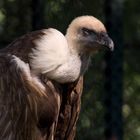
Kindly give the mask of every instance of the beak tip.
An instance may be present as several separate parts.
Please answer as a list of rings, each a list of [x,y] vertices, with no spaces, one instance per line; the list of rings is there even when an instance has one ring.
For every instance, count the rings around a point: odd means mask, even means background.
[[[114,51],[114,42],[112,40],[109,45],[110,50],[113,51]]]

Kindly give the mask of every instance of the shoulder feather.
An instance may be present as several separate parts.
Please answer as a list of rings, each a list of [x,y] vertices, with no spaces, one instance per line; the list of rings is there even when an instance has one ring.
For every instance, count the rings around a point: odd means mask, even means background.
[[[58,67],[68,61],[69,51],[67,41],[65,37],[62,33],[55,29],[51,28],[49,29],[44,30],[44,34],[41,38],[34,41],[36,47],[34,48],[33,49],[31,55],[30,53],[31,62],[31,66],[34,71],[38,73],[46,73],[56,69]]]

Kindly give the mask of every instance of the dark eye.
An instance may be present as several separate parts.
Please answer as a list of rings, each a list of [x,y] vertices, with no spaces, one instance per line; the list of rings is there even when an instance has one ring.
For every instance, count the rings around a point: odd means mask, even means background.
[[[91,34],[96,34],[94,31],[86,28],[82,28],[82,32],[84,36],[93,35]]]
[[[82,32],[84,36],[88,36],[90,33],[89,29],[85,28],[82,28]]]

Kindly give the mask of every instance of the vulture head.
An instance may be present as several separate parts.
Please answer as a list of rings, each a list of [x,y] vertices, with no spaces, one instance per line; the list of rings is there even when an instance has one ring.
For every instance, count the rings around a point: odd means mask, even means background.
[[[82,16],[73,20],[69,26],[69,28],[67,30],[66,37],[69,43],[72,47],[76,47],[77,48],[72,48],[82,52],[84,51],[89,52],[95,52],[100,49],[105,48],[109,48],[107,49],[113,50],[114,45],[112,40],[111,39],[108,35],[105,27],[101,21],[100,21],[96,18],[92,16]]]

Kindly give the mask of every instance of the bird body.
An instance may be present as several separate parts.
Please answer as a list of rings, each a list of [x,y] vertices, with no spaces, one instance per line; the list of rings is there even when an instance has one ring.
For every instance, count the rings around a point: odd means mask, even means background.
[[[91,16],[84,16],[74,19],[68,28],[66,35],[64,35],[56,29],[51,28],[32,32],[22,36],[14,41],[5,48],[0,51],[0,139],[5,140],[39,140],[54,139],[54,135],[51,134],[55,131],[54,125],[57,125],[57,121],[64,119],[60,114],[65,113],[65,108],[63,104],[67,103],[67,101],[64,101],[64,97],[70,96],[72,98],[76,88],[78,86],[78,91],[80,96],[82,87],[82,83],[78,84],[79,78],[83,76],[89,65],[91,55],[104,46],[113,49],[113,42],[107,34],[104,25],[100,21],[95,18]],[[79,103],[79,97],[74,101]],[[79,94],[76,92],[75,97]],[[72,121],[77,120],[75,117]],[[72,82],[74,86],[70,86]],[[67,84],[67,88],[65,88],[65,84]],[[78,106],[76,105],[77,109],[79,110]],[[72,123],[75,125],[75,122]]]

